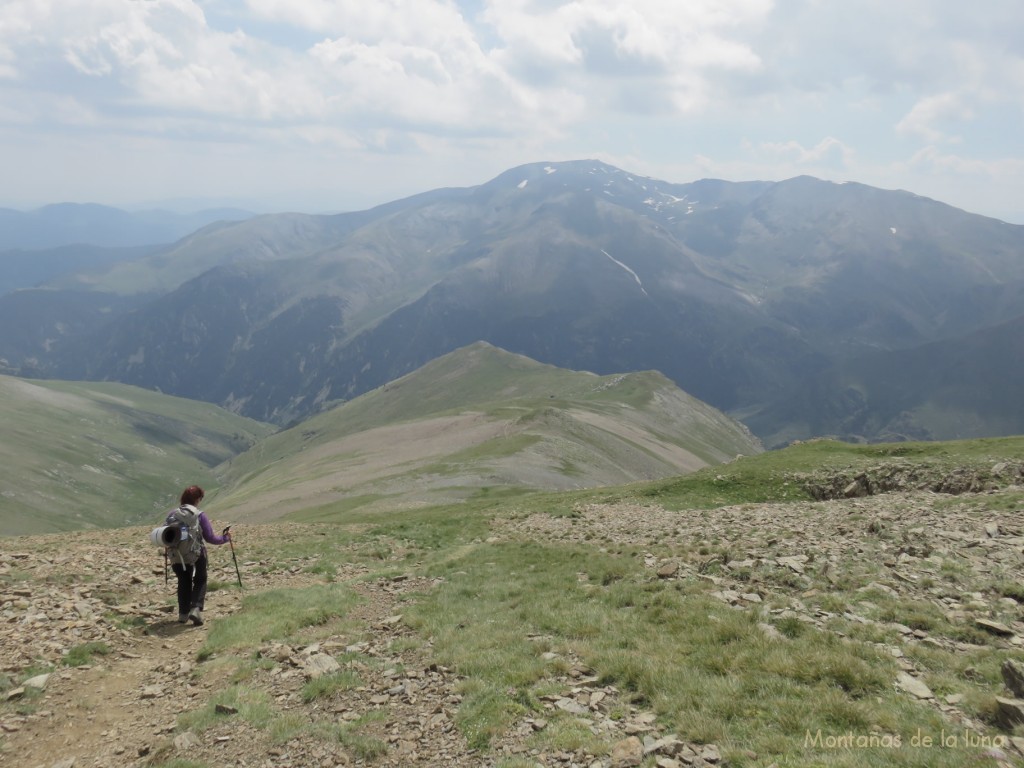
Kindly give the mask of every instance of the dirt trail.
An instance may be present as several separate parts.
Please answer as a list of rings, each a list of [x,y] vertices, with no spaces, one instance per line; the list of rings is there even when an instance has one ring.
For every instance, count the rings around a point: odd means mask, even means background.
[[[189,667],[203,641],[204,632],[187,628],[174,622],[153,625],[154,634],[128,651],[123,651],[95,666],[57,672],[47,686],[38,718],[10,736],[8,754],[15,759],[11,765],[50,766],[75,758],[74,765],[129,765],[152,750],[153,740],[175,729],[174,713],[188,709],[198,694],[185,673],[178,684],[162,671],[167,667]]]
[[[203,627],[177,623],[173,574],[166,584],[158,555],[137,545],[146,531],[131,529],[97,537],[25,537],[14,540],[17,551],[0,553],[0,668],[10,681],[23,679],[33,669],[53,669],[38,693],[25,686],[7,692],[6,707],[0,700],[0,765],[20,768],[158,766],[180,758],[211,766],[263,766],[430,765],[473,766],[488,764],[470,750],[454,722],[460,699],[457,676],[433,662],[421,640],[394,642],[412,634],[396,611],[404,593],[429,591],[436,582],[409,575],[369,581],[365,566],[343,565],[335,578],[362,598],[344,619],[345,630],[298,646],[267,642],[255,652],[269,663],[249,671],[243,686],[259,695],[279,720],[351,728],[351,741],[311,736],[308,730],[289,740],[272,727],[231,712],[194,732],[181,727],[180,715],[209,708],[214,698],[235,683],[236,665],[227,652],[200,663],[196,660],[211,627],[240,609],[243,599],[270,589],[323,585],[324,577],[311,570],[315,557],[269,562],[239,558],[244,591],[229,588],[237,577],[227,548],[211,548],[210,586]],[[360,684],[308,702],[302,695],[311,657],[352,657],[345,667]],[[245,534],[251,544],[271,536],[279,544],[309,536],[313,528],[278,524],[250,527]],[[90,644],[106,649],[80,666],[67,666],[68,650]]]

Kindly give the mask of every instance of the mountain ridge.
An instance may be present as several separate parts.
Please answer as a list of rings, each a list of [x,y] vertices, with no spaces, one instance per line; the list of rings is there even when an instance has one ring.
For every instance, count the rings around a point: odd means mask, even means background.
[[[763,450],[746,428],[685,393],[656,371],[604,376],[560,369],[478,342],[438,358],[407,375],[265,439],[218,470],[223,486],[214,499],[228,515],[235,509],[248,520],[269,520],[304,508],[343,503],[354,509],[391,509],[453,502],[489,494],[588,487],[673,476]]]
[[[604,377],[556,368],[480,343],[451,353],[386,386],[282,430],[243,418],[213,405],[115,383],[44,381],[0,376],[0,410],[7,438],[0,450],[6,480],[0,504],[6,535],[138,524],[172,505],[181,488],[196,482],[206,488],[210,502],[244,522],[270,519],[335,502],[366,510],[419,507],[438,502],[457,503],[471,497],[597,486],[640,479],[663,478],[762,451],[760,444],[743,426],[686,394],[655,371]]]
[[[772,418],[772,408],[808,381],[876,352],[922,349],[934,357],[948,344],[1024,315],[1024,228],[962,212],[918,195],[800,177],[782,182],[661,182],[594,161],[527,164],[473,188],[434,190],[359,213],[320,217],[277,215],[199,231],[166,252],[89,277],[59,280],[61,289],[90,295],[91,305],[123,307],[43,334],[0,338],[8,371],[77,379],[113,379],[206,399],[264,421],[287,424],[391,381],[443,354],[480,340],[555,366],[601,373],[653,369],[662,372],[685,391],[741,418],[756,413],[759,434],[813,437]],[[826,433],[871,440],[882,434],[843,432],[844,416],[809,400],[795,423],[819,423]],[[39,292],[16,300],[46,306],[35,314],[62,317],[55,296]],[[996,354],[983,363],[1005,378],[1019,374]],[[0,316],[16,299],[0,296]],[[927,426],[913,425],[912,433],[927,436]],[[98,296],[122,296],[121,305]]]

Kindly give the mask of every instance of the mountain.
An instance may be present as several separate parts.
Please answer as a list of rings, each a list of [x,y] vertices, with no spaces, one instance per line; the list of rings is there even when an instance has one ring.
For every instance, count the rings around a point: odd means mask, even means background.
[[[68,245],[89,245],[109,247],[129,247],[173,242],[190,233],[214,222],[228,220],[242,220],[252,216],[251,212],[226,208],[212,209],[186,214],[157,210],[130,212],[106,206],[90,204],[60,203],[29,211],[0,208],[0,251],[51,249]]]
[[[685,393],[658,372],[643,372],[606,376],[554,368],[480,342],[440,357],[411,374],[265,439],[218,470],[223,484],[213,500],[220,515],[248,521],[274,519],[294,512],[315,519],[323,508],[397,509],[449,503],[470,498],[491,498],[522,491],[585,488],[679,475],[762,451],[760,444],[743,426]]]
[[[110,379],[212,402],[259,420],[287,425],[400,378],[439,356],[481,340],[549,365],[601,374],[657,369],[686,392],[749,423],[770,443],[825,433],[868,441],[901,432],[929,439],[944,417],[924,417],[947,401],[929,396],[922,374],[939,366],[952,348],[968,350],[1024,314],[1024,228],[977,216],[913,194],[801,177],[778,183],[705,181],[672,185],[591,161],[523,165],[475,188],[437,190],[362,212],[332,216],[277,215],[208,226],[156,254],[98,271],[56,279],[27,296],[0,297],[0,317],[21,313],[47,319],[47,331],[0,332],[0,351],[9,371],[74,379]],[[999,393],[1022,380],[1009,355],[987,356],[988,375],[974,377],[957,397],[966,436],[1018,429]],[[895,431],[882,399],[848,403],[831,388],[888,352],[907,366],[896,419],[910,419]]]
[[[396,381],[281,432],[209,404],[113,383],[39,381],[0,376],[0,411],[5,437],[0,453],[4,477],[0,514],[6,535],[112,527],[157,521],[182,487],[194,482],[204,486],[220,517],[248,521],[263,520],[298,511],[314,518],[323,504],[342,504],[348,508],[393,509],[542,490],[592,487],[636,480],[666,478],[762,451],[760,443],[741,425],[684,393],[656,371],[604,376],[558,369],[479,343],[449,354]]]
[[[809,434],[840,434],[847,438],[892,441],[929,439],[950,440],[979,435],[995,436],[1024,434],[1024,405],[1018,395],[1024,378],[1024,315],[1013,320],[946,341],[936,342],[907,350],[877,352],[840,362],[799,386],[795,391],[750,418],[747,425],[764,436],[771,445]]]
[[[212,468],[271,432],[272,428],[209,405],[114,383],[36,381],[0,376],[0,418],[4,426],[4,439],[0,446],[0,461],[5,479],[0,497],[0,514],[6,535],[102,528],[160,520],[160,512],[176,503],[176,494],[189,483],[213,484]]]

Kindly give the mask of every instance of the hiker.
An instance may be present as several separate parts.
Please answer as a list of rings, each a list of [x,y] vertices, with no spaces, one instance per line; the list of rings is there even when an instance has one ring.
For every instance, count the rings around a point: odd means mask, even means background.
[[[177,578],[178,623],[189,621],[198,626],[203,624],[202,612],[204,608],[207,585],[208,559],[204,542],[216,545],[222,545],[231,541],[231,534],[227,530],[221,535],[216,534],[206,514],[196,506],[204,499],[204,490],[196,485],[191,485],[182,492],[180,499],[180,507],[170,512],[167,518],[167,525],[179,523],[184,515],[196,521],[195,527],[202,536],[195,536],[194,551],[191,557],[182,556],[177,553],[172,553],[172,568]]]

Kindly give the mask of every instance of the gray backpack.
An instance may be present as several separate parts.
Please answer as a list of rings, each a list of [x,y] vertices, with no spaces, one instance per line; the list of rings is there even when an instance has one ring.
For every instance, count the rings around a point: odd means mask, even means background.
[[[190,505],[184,505],[168,513],[166,523],[168,527],[177,527],[180,533],[176,538],[178,543],[166,547],[166,551],[171,560],[186,566],[193,565],[201,556],[203,549],[203,539],[198,510]]]

